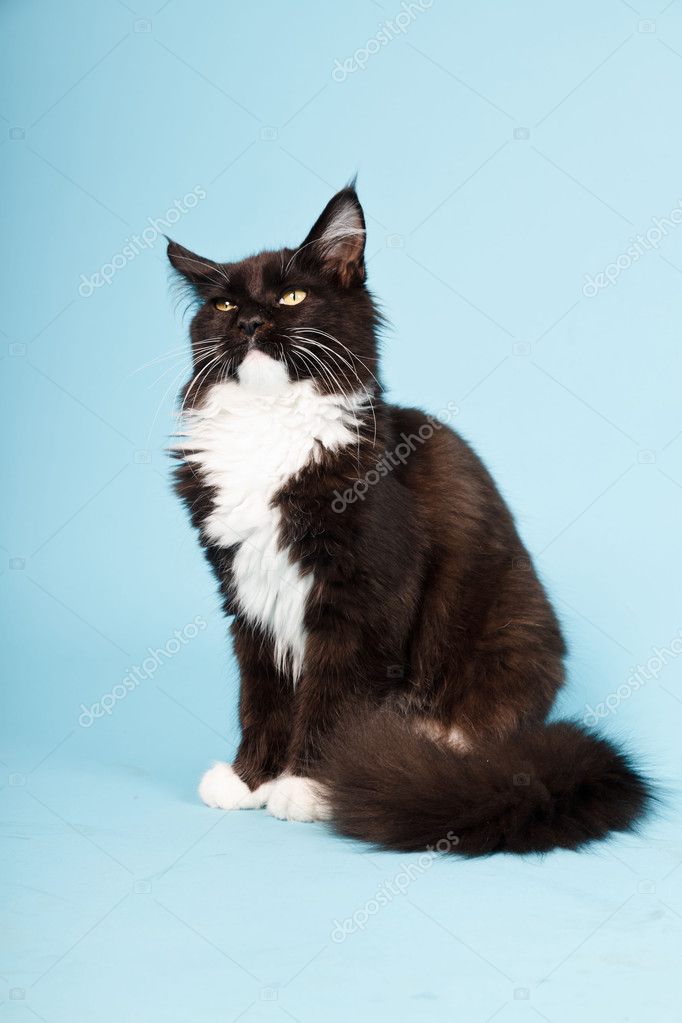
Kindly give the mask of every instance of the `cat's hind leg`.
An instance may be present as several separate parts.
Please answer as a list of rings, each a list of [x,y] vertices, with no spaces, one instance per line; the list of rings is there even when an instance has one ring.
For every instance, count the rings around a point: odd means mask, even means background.
[[[286,774],[273,781],[267,800],[267,811],[273,816],[283,820],[307,822],[330,819],[330,811],[321,786],[311,778]]]
[[[434,718],[421,716],[414,719],[414,728],[421,734],[436,742],[446,745],[456,752],[463,754],[469,753],[473,748],[473,742],[463,729],[455,725],[447,725]]]

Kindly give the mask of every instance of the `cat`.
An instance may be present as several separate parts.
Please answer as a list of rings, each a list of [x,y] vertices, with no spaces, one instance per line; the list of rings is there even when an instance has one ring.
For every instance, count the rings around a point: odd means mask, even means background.
[[[204,774],[198,791],[205,804],[226,810],[264,807],[279,819],[329,822],[337,832],[391,850],[446,849],[463,855],[572,849],[639,823],[651,802],[651,787],[622,751],[574,723],[546,721],[563,679],[565,647],[559,624],[507,508],[486,468],[466,442],[445,424],[413,408],[401,408],[384,401],[377,357],[382,317],[366,285],[364,216],[353,182],[333,196],[301,245],[225,263],[203,258],[169,239],[168,260],[197,305],[190,329],[194,370],[182,393],[175,483],[218,581],[239,667],[241,739],[233,764],[217,763]]]

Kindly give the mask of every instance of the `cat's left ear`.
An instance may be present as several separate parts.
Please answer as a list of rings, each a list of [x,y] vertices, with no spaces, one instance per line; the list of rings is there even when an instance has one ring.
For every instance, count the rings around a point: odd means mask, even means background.
[[[364,253],[366,232],[364,215],[354,187],[350,185],[339,192],[331,199],[307,236],[300,250],[304,258],[311,258],[322,265],[323,270],[346,287],[363,282],[365,277]]]

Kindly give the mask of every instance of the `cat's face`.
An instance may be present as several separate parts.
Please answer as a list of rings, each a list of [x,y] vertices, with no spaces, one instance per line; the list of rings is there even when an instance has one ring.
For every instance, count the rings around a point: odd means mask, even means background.
[[[185,389],[185,407],[195,407],[213,384],[230,380],[252,388],[278,386],[311,378],[321,393],[353,393],[376,388],[377,356],[375,333],[379,317],[366,286],[364,261],[365,227],[363,212],[354,189],[346,188],[333,197],[300,247],[273,252],[267,251],[234,263],[221,263],[196,255],[171,240],[167,254],[172,265],[190,286],[199,305],[190,327],[194,364],[192,377]]]

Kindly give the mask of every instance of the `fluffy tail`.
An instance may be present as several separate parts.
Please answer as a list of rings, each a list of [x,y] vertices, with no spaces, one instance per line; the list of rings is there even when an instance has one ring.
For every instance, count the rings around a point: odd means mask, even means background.
[[[509,736],[500,742],[464,755],[433,741],[410,726],[408,719],[388,709],[368,711],[345,720],[329,742],[319,777],[326,787],[331,807],[332,825],[339,833],[390,850],[410,851],[431,848],[472,856],[504,851],[516,853],[542,852],[557,848],[575,849],[615,831],[630,830],[642,816],[652,797],[647,783],[625,756],[605,740],[567,722],[536,726]]]

